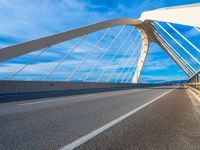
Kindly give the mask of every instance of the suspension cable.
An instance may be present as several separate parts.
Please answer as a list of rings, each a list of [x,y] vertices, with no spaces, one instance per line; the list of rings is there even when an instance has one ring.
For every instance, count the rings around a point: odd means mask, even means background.
[[[136,67],[132,66],[135,67],[133,69],[128,76],[127,80],[125,82],[126,84],[129,80],[129,79],[134,71],[135,71]],[[122,83],[130,70],[132,67],[131,65],[123,78],[121,82]],[[135,64],[138,59],[139,55],[140,57],[139,53],[138,53],[136,58],[132,64],[133,66]],[[138,46],[137,50],[139,48]]]
[[[118,75],[114,82],[117,82],[118,79],[124,70],[128,65],[130,61],[131,60],[128,60],[123,68]],[[140,45],[142,40],[140,40],[139,45],[138,43],[137,47],[131,55],[130,58],[132,58],[137,51],[137,50]]]
[[[33,63],[36,59],[44,53],[49,47],[48,47],[46,48],[45,48],[41,51],[27,63],[21,68],[11,76],[10,80],[12,80],[14,78],[22,71],[29,65]]]
[[[166,33],[175,41],[178,45],[192,57],[199,65],[200,63],[190,52],[177,41],[171,34],[167,31],[156,21],[154,22]]]
[[[194,27],[196,30],[200,32],[200,29],[196,27]]]
[[[127,26],[125,25],[124,25],[114,39],[113,41],[112,39],[112,41],[106,49],[103,54],[100,58],[95,64],[84,80],[86,81],[92,73],[96,67],[102,59],[107,53],[116,40],[125,28]]]
[[[170,48],[174,54],[175,54],[178,59],[179,57],[179,59],[182,63],[188,65],[195,73],[195,69],[182,57],[180,55],[173,47],[169,42],[166,41],[168,40],[164,40],[164,38],[160,35],[162,34],[158,34],[155,29],[154,32],[156,35],[157,33],[157,37],[158,36],[165,42],[167,47],[171,47]],[[162,43],[162,40],[161,42],[159,38],[158,40]],[[163,36],[166,38],[166,37],[164,34]],[[191,71],[190,68],[189,70]]]
[[[182,57],[180,55],[173,47],[171,44],[166,41],[161,40],[163,41],[161,41],[159,38],[159,41],[164,43],[163,46],[164,46],[171,50],[171,51],[176,57],[176,59],[177,57],[179,61],[186,66],[187,69],[192,73],[196,72],[195,71],[195,69],[190,65],[191,61],[189,59],[190,63],[189,63]],[[160,38],[162,39],[161,35]]]
[[[190,67],[195,73],[195,69],[192,67],[191,67],[192,66],[188,64],[192,64],[195,65],[195,66],[198,70],[199,67],[196,63],[192,61],[190,57],[188,56],[183,52],[182,51],[181,49],[180,51],[180,47],[178,47],[175,43],[174,46],[175,47],[174,49],[172,45],[171,44],[172,51],[173,49],[175,53],[178,53],[177,54],[180,58],[181,59],[185,62],[182,63],[186,62],[187,65],[190,66]],[[178,54],[180,53],[185,57],[188,59],[189,63],[187,63],[187,61]],[[167,35],[162,34],[164,38],[165,37],[167,39],[169,39],[165,36]],[[162,35],[160,34],[159,34],[155,29],[154,32],[157,32],[157,35]],[[165,41],[169,44],[167,45],[170,45],[169,42]],[[175,50],[175,48],[178,50],[178,51]],[[161,39],[163,38],[161,37],[160,37]]]
[[[122,62],[124,59],[124,58],[128,53],[131,49],[131,48],[137,39],[138,39],[140,32],[136,35],[136,36],[134,40],[133,40],[128,48],[125,52],[125,53],[121,59],[120,60],[116,67],[115,67],[113,71],[108,78],[106,82],[109,82],[114,73],[116,72],[119,66]]]
[[[73,48],[71,48],[71,49],[68,53],[68,50],[64,55],[63,57],[51,71],[43,78],[43,81],[46,81],[49,77],[50,76],[55,72],[57,68],[61,65],[70,54],[76,49],[87,36],[89,34],[84,34],[86,35],[82,36],[82,38],[77,42]]]
[[[132,66],[134,67],[133,69],[128,76],[127,81],[126,79],[125,83],[128,83],[129,79],[129,78],[133,77],[131,75],[133,74],[136,69],[137,64],[134,66],[136,67]],[[134,63],[133,64],[133,65],[135,64],[137,60],[139,60],[140,55],[139,50],[137,54],[136,56],[137,56]],[[130,66],[129,69],[131,68]]]
[[[200,49],[199,49],[192,43],[182,34],[174,27],[169,23],[166,24],[169,26],[177,33],[188,43],[196,50],[200,53]]]
[[[103,34],[95,45],[91,50],[86,56],[83,60],[83,61],[79,63],[79,64],[74,70],[71,75],[67,78],[67,81],[69,81],[74,75],[80,67],[87,59],[87,58],[91,56],[92,54],[96,49],[99,44],[108,33],[111,29],[113,27],[109,27],[111,28],[108,28],[104,34]]]
[[[135,66],[128,76],[127,81],[126,79],[125,83],[129,83],[129,81],[132,76],[131,76],[134,72],[136,69],[136,68]]]
[[[84,44],[93,48],[96,46],[92,44],[91,44],[87,42],[88,43],[84,43]],[[98,46],[98,47],[95,48],[98,50],[103,50],[104,52],[104,49]],[[111,26],[111,28],[112,28],[112,27]]]
[[[134,26],[133,28],[129,34],[127,36],[118,49],[108,64],[106,64],[104,70],[103,71],[97,80],[97,82],[98,82],[105,72],[106,71],[106,67],[110,65],[111,65],[111,64],[122,48],[127,41],[131,35],[135,28]]]
[[[196,68],[199,68],[197,64],[192,61],[194,59],[190,60],[192,59],[188,57],[190,56],[187,56],[181,49],[180,51],[180,47],[177,46],[179,45],[174,44],[173,46],[166,40],[164,39],[168,39],[169,41],[169,37],[168,37],[164,34],[163,33],[159,33],[154,29],[153,31],[158,38],[158,39],[161,43],[163,42],[165,47],[166,47],[171,50],[171,51],[175,56],[176,54],[177,59],[188,68],[191,73],[196,71],[195,70],[190,64],[194,64]],[[186,59],[183,58],[186,57],[188,59],[189,63],[188,63]],[[182,57],[183,56],[185,57]]]
[[[167,45],[178,58],[180,58],[181,62],[187,65],[195,72],[195,69],[182,57],[180,55],[173,47],[170,43],[165,40],[166,45]],[[162,39],[164,38],[160,35],[160,36]],[[190,68],[189,70],[191,71]]]

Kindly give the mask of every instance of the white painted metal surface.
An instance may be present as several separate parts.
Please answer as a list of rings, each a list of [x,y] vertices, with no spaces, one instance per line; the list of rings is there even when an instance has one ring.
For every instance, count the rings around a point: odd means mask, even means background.
[[[140,20],[144,21],[147,20],[151,20],[167,22],[179,24],[191,26],[198,27],[200,27],[200,3],[196,4],[188,5],[174,7],[170,7],[166,8],[158,9],[150,11],[143,12],[141,15]]]

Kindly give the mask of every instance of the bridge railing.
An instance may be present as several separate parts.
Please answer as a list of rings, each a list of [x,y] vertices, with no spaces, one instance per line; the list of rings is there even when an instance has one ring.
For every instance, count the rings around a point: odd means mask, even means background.
[[[193,88],[193,90],[196,90],[194,91],[200,94],[200,69],[198,72],[197,70],[197,74],[196,72],[192,77],[190,77],[187,83],[188,86]]]

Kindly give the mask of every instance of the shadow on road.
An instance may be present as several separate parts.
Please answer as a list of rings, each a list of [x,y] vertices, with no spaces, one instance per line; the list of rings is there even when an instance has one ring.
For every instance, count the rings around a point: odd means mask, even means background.
[[[11,94],[7,95],[0,95],[0,103],[7,103],[17,101],[25,101],[37,99],[46,98],[60,97],[65,96],[79,95],[84,94],[97,93],[104,92],[108,92],[121,90],[136,89],[141,89],[139,88],[148,89],[172,89],[176,87],[172,86],[167,86],[169,87],[164,86],[161,86],[157,87],[126,87],[128,88],[122,87],[109,88],[93,89],[76,90],[60,91],[56,91],[44,92],[26,93]],[[184,89],[184,87],[179,87],[176,89]]]

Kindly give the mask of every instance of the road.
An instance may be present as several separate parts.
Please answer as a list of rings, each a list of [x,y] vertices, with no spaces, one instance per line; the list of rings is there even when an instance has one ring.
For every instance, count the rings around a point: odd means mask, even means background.
[[[20,149],[18,150],[36,149],[84,149],[142,149],[171,149],[178,150],[176,149],[187,150],[189,149],[200,150],[200,122],[198,116],[194,110],[186,90],[182,88],[175,89],[172,87],[159,87],[157,88],[135,89],[87,94],[72,96],[30,100],[31,101],[19,101],[0,104],[0,150]]]

